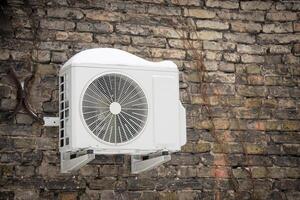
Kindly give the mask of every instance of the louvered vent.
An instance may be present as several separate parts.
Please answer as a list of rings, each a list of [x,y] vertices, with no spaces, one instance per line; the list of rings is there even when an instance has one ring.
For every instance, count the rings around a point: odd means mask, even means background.
[[[59,77],[59,97],[59,103],[60,109],[59,107],[60,113],[60,125],[59,123],[60,139],[59,146],[62,147],[69,145],[68,127],[69,119],[69,109],[68,84],[68,74],[65,74]]]
[[[107,142],[117,144],[129,141],[136,137],[142,130],[146,123],[148,111],[148,106],[146,97],[143,91],[137,83],[127,76],[115,73],[111,73],[102,76],[94,80],[87,88],[82,99],[82,110],[84,121],[91,132],[100,139]]]

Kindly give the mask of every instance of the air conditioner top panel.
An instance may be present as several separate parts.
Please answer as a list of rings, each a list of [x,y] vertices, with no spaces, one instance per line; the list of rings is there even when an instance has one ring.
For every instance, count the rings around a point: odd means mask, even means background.
[[[110,48],[95,48],[93,49],[88,49],[76,54],[65,63],[61,69],[61,70],[65,70],[70,67],[89,67],[102,68],[105,64],[105,66],[110,65],[113,69],[114,67],[121,68],[119,67],[126,68],[132,68],[140,70],[152,70],[167,71],[171,71],[178,72],[176,64],[171,61],[151,62],[143,59],[139,57],[122,50]]]

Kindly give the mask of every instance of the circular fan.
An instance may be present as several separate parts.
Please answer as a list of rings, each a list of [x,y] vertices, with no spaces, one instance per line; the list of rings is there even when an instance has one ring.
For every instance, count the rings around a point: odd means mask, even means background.
[[[115,73],[110,73],[96,78],[87,88],[83,96],[82,103],[82,112],[84,120],[87,126],[93,134],[102,140],[114,144],[127,142],[137,136],[142,130],[147,120],[148,108],[146,97],[144,93],[138,84],[127,76]]]

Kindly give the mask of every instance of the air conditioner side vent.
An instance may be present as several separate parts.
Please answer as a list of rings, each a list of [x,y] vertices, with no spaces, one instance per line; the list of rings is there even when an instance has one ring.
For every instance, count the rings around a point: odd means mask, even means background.
[[[59,126],[59,147],[62,148],[69,145],[68,129],[69,115],[70,110],[69,112],[68,85],[68,74],[66,73],[59,77],[59,117],[60,121]]]

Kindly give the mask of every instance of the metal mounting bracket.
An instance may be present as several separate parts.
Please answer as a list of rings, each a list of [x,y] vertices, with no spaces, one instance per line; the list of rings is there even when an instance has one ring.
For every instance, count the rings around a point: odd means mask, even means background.
[[[131,158],[131,170],[132,174],[137,174],[146,171],[150,170],[162,164],[171,160],[171,156],[168,151],[161,151],[163,152],[158,152],[150,154],[145,156],[141,155],[132,155]],[[95,159],[95,154],[94,150],[90,149],[84,149],[74,152],[61,152],[61,173],[69,173],[73,171],[77,170],[85,165],[94,159]]]
[[[150,154],[149,156],[133,155],[131,157],[131,171],[133,174],[137,174],[142,172],[150,170],[162,164],[171,160],[171,156],[168,152],[164,151],[165,152],[161,152],[161,155],[154,154],[152,155]]]
[[[69,173],[73,171],[77,170],[88,163],[94,159],[95,159],[95,154],[93,150],[82,150],[74,153],[70,152],[67,152],[61,153],[61,173]]]
[[[43,118],[44,122],[44,126],[50,126],[54,127],[55,126],[59,126],[59,117],[45,117]]]

